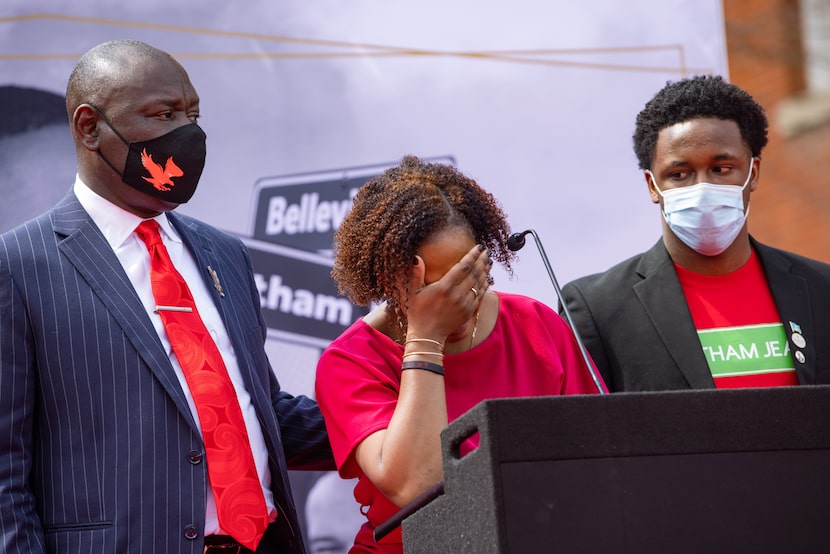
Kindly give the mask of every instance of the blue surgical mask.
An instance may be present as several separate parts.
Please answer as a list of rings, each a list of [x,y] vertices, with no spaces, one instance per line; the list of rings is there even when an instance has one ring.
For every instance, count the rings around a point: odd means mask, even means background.
[[[734,241],[744,226],[748,212],[744,205],[743,193],[751,178],[753,157],[750,161],[750,170],[742,186],[703,183],[661,191],[652,172],[647,170],[652,179],[657,192],[663,197],[663,214],[666,222],[674,234],[689,247],[701,254],[708,256],[716,256],[726,250]]]

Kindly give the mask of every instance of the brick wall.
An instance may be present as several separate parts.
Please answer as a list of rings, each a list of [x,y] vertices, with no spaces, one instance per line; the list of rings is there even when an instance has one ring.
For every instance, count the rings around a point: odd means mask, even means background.
[[[723,0],[730,81],[747,90],[766,109],[770,124],[770,141],[763,153],[759,188],[752,194],[749,222],[750,232],[762,242],[830,263],[830,121],[815,129],[792,136],[785,135],[776,123],[781,103],[803,93],[806,86],[797,0]]]

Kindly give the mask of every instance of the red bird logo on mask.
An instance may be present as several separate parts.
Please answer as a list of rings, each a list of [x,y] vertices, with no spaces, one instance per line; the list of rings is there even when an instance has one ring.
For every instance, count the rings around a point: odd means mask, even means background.
[[[151,177],[142,177],[148,182],[152,184],[157,190],[164,191],[168,191],[176,184],[172,182],[172,177],[178,177],[183,176],[183,172],[174,162],[172,156],[168,158],[163,168],[160,164],[154,162],[151,155],[144,149],[141,155],[141,161],[143,166],[150,173]]]

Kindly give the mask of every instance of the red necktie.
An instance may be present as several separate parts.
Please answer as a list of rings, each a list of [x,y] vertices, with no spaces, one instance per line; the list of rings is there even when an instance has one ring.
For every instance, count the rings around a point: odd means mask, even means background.
[[[268,514],[242,414],[236,393],[216,344],[198,314],[195,303],[186,283],[174,266],[158,231],[158,222],[147,219],[137,227],[136,232],[149,249],[151,264],[151,283],[158,311],[193,398],[201,425],[206,454],[208,474],[216,501],[218,518],[221,528],[248,549],[255,550],[269,523]]]

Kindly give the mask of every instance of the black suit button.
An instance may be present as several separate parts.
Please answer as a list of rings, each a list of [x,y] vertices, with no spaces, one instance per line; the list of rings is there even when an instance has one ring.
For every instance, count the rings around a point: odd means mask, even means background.
[[[187,524],[184,529],[184,536],[186,539],[193,540],[195,539],[200,535],[196,526],[192,524]]]
[[[196,465],[202,462],[203,458],[203,455],[200,451],[193,450],[188,453],[188,459],[190,463]]]

